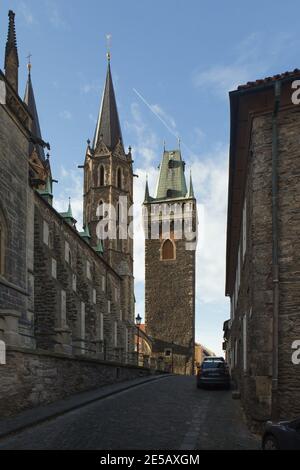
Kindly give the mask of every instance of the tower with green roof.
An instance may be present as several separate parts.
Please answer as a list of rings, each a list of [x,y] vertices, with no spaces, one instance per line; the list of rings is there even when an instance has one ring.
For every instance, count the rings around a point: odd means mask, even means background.
[[[197,240],[197,212],[192,179],[191,175],[188,187],[185,172],[185,163],[182,159],[181,150],[165,151],[159,169],[159,174],[155,196],[151,196],[147,179],[143,206],[145,233],[145,313],[146,331],[153,341],[153,347],[152,354],[158,358],[164,358],[167,365],[174,373],[185,374],[194,374],[195,312],[195,259]]]

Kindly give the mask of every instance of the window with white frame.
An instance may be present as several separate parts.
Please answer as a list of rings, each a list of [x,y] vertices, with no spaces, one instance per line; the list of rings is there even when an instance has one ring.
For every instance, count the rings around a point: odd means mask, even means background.
[[[61,308],[60,323],[60,327],[64,329],[67,325],[66,312],[66,291],[62,290],[61,293]]]
[[[51,266],[51,270],[52,278],[57,279],[57,262],[53,257],[52,259]]]
[[[49,225],[46,221],[43,221],[43,240],[44,244],[46,244],[49,248],[50,242]]]

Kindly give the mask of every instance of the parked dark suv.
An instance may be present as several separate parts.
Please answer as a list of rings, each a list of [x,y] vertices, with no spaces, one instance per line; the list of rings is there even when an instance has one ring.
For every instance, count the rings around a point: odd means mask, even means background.
[[[201,365],[198,369],[197,374],[197,387],[200,388],[207,386],[217,386],[229,389],[231,384],[229,369],[223,357],[215,357],[213,356],[205,358]]]

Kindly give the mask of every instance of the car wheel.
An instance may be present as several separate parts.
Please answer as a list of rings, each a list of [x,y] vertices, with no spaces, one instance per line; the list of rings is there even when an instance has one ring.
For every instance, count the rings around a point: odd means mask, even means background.
[[[201,387],[201,386],[198,382],[197,384],[197,388],[200,389]]]
[[[265,437],[263,443],[263,450],[279,450],[279,447],[277,439],[272,435],[270,434]]]

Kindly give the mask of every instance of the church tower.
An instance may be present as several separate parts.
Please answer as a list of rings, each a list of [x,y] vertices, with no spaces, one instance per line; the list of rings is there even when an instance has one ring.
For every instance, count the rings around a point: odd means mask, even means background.
[[[128,211],[133,203],[133,165],[131,149],[126,153],[124,147],[112,77],[110,61],[110,55],[108,54],[107,72],[105,85],[93,142],[88,141],[84,167],[84,229],[90,232],[91,244],[95,247],[102,243],[104,258],[122,278],[121,302],[122,306],[122,319],[133,325],[134,319],[134,291],[133,268],[133,239],[128,234],[129,226],[132,218],[127,217]],[[99,241],[99,223],[104,219],[115,220],[115,232],[108,238]],[[109,211],[105,205],[109,205],[114,213]]]
[[[192,179],[187,190],[185,175],[185,164],[182,159],[180,150],[170,151],[165,150],[160,167],[160,173],[155,197],[150,196],[148,182],[146,184],[145,199],[143,208],[145,233],[145,312],[146,332],[153,340],[152,353],[158,359],[164,359],[170,371],[180,374],[193,374],[194,368],[195,318],[195,258],[197,239],[197,214]]]

